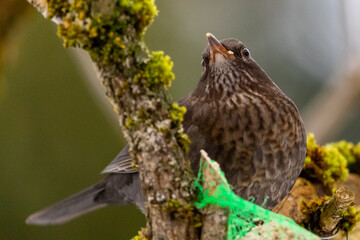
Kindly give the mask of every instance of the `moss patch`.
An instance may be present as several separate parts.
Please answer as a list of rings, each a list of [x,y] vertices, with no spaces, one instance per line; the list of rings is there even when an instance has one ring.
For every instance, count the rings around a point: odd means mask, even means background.
[[[139,231],[137,236],[135,236],[130,240],[147,240],[147,239],[142,232],[143,231]]]
[[[333,188],[334,183],[339,180],[345,180],[348,175],[347,161],[345,157],[339,150],[336,146],[331,145],[319,146],[316,142],[313,134],[309,134],[307,141],[307,152],[303,172],[302,170],[301,176],[311,181],[321,182],[325,187]]]
[[[164,54],[161,50],[156,52],[153,52],[149,62],[145,65],[144,70],[141,71],[135,76],[134,81],[138,83],[142,84],[146,86],[150,89],[158,88],[159,86],[163,86],[167,87],[171,86],[171,82],[175,77],[172,72],[173,62],[171,61],[169,56],[164,56]]]
[[[352,143],[344,141],[339,141],[341,142],[337,142],[328,144],[326,145],[329,146],[337,148],[340,153],[345,157],[350,172],[356,173],[360,174],[360,142],[356,145]]]
[[[173,122],[165,129],[161,129],[163,133],[172,134],[184,151],[188,151],[189,140],[186,134],[184,134],[181,125],[186,109],[172,103],[164,92],[170,85],[175,76],[172,71],[173,63],[170,58],[160,51],[149,53],[143,42],[144,33],[158,12],[153,0],[105,0],[101,2],[85,0],[75,0],[69,5],[67,1],[53,0],[47,0],[50,17],[54,16],[62,19],[62,23],[58,25],[58,34],[64,41],[64,47],[78,47],[86,50],[97,64],[103,68],[112,68],[113,77],[120,74],[124,80],[119,81],[120,87],[114,90],[117,98],[130,93],[139,96],[146,94],[161,101],[159,107],[149,103],[147,108],[142,107],[138,109],[121,109],[129,114],[124,115],[123,125],[127,129],[134,131],[140,127],[141,123],[147,125],[151,124],[148,119],[152,118],[156,121],[166,116]],[[109,10],[95,11],[99,6],[103,7],[108,5]],[[153,114],[159,114],[158,118]]]
[[[340,229],[346,232],[350,232],[351,231],[355,228],[357,224],[360,220],[360,209],[358,210],[357,210],[352,206],[348,208],[344,215],[343,219],[340,221],[339,226]]]
[[[323,210],[325,205],[324,204],[330,199],[329,195],[321,198],[317,198],[308,202],[303,200],[301,203],[300,210],[304,215],[304,219],[302,222],[302,226],[307,229],[311,229],[313,226],[317,226],[321,213]]]
[[[60,0],[47,0],[48,7],[47,12],[47,17],[51,19],[51,18],[56,17],[61,17],[68,13],[70,9],[70,4],[68,1]]]
[[[330,198],[330,196],[324,196],[326,197],[318,198],[308,202],[302,201],[300,209],[304,215],[304,219],[302,224],[306,229],[310,229],[314,226],[319,226],[318,222],[325,206],[327,202]],[[346,211],[342,217],[342,218],[338,224],[338,229],[343,231],[348,232],[352,231],[360,220],[360,210],[356,210],[352,205]],[[333,193],[335,190],[333,188]]]
[[[61,11],[67,14],[62,17],[64,23],[58,25],[58,35],[63,38],[65,47],[80,47],[89,52],[93,60],[105,64],[117,64],[124,63],[129,56],[134,56],[138,53],[144,50],[141,41],[144,33],[147,27],[157,13],[157,10],[153,0],[137,0],[129,1],[119,0],[115,1],[114,7],[109,15],[92,12],[92,1],[80,0],[74,0],[72,5],[59,6],[51,4],[48,11],[55,12]]]
[[[192,205],[188,204],[185,205],[175,199],[167,199],[166,203],[163,205],[163,209],[174,214],[178,214],[185,217],[190,217],[190,220],[191,218],[193,222],[192,224],[196,227],[200,227],[202,224],[202,216],[198,210]]]

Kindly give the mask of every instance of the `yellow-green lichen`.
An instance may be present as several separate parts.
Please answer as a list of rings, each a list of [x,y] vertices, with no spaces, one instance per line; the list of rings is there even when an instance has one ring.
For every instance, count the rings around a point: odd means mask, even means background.
[[[178,200],[174,199],[167,199],[166,203],[163,207],[164,210],[173,211],[178,211],[179,208],[183,206],[182,205]]]
[[[317,198],[308,202],[303,200],[300,207],[300,211],[304,214],[303,220],[301,224],[307,229],[311,229],[315,226],[319,226],[318,222],[320,218],[321,212],[322,214],[324,208],[331,197],[330,196],[326,196],[321,198]],[[356,210],[353,206],[349,206],[342,217],[342,218],[338,224],[337,228],[346,232],[352,231],[360,220],[360,210]],[[333,193],[334,193],[336,189],[333,189]]]
[[[125,126],[126,128],[130,128],[136,125],[136,121],[135,121],[130,117],[129,116],[126,120]]]
[[[353,230],[358,222],[360,221],[360,209],[358,210],[357,210],[352,206],[348,208],[339,224],[339,228],[344,231],[347,232],[349,232]]]
[[[146,28],[152,23],[154,16],[156,16],[158,12],[158,11],[154,2],[154,0],[118,0],[117,2],[117,6],[126,10],[125,14],[129,16],[131,20],[130,24],[132,24],[137,29],[139,33],[143,34]]]
[[[63,19],[64,24],[59,24],[58,31],[58,35],[64,39],[64,45],[67,47],[80,47],[88,51],[93,60],[105,64],[119,64],[125,62],[126,58],[134,56],[136,52],[141,51],[141,39],[147,27],[157,13],[157,10],[153,0],[119,0],[115,1],[114,9],[110,15],[101,14],[97,13],[95,14],[90,11],[91,7],[91,1],[81,0],[74,0],[71,6],[61,6],[62,11],[66,13],[70,11]],[[60,7],[56,5],[50,5],[49,9],[53,9],[57,11]]]
[[[325,186],[332,188],[334,183],[339,180],[345,180],[348,175],[347,160],[342,154],[336,147],[331,145],[319,146],[316,142],[313,134],[309,134],[307,141],[307,152],[303,172],[302,170],[301,176],[312,181],[316,181],[321,183]]]
[[[309,201],[302,200],[300,207],[300,211],[302,212],[304,216],[302,221],[301,224],[304,228],[308,229],[312,229],[313,226],[318,226],[317,221],[319,221],[320,215],[323,210],[325,206],[325,204],[330,198],[330,196],[324,196],[326,197],[319,198],[317,197],[316,199]]]
[[[131,240],[147,240],[147,239],[142,232],[143,231],[138,231],[138,235],[133,237]]]
[[[170,119],[175,123],[181,123],[183,121],[183,117],[186,112],[186,108],[184,107],[180,107],[177,103],[173,103],[170,109],[169,110]]]
[[[48,7],[47,10],[47,17],[50,18],[57,17],[61,17],[68,13],[70,8],[70,3],[66,0],[47,0]]]
[[[189,138],[188,139],[188,135],[182,132],[178,132],[175,136],[177,140],[177,141],[184,151],[187,152],[189,151],[189,146],[191,142]]]
[[[134,81],[145,85],[149,88],[152,89],[156,87],[163,86],[167,87],[171,85],[172,80],[174,79],[174,75],[172,72],[173,62],[171,61],[169,56],[164,56],[164,53],[162,51],[152,52],[152,56],[149,62],[145,66],[144,70],[136,75]]]
[[[164,118],[168,118],[173,121],[170,127],[161,131],[171,142],[173,138],[168,136],[175,136],[178,143],[184,151],[188,151],[189,140],[186,134],[184,134],[181,125],[185,109],[176,105],[171,104],[169,99],[164,92],[171,84],[174,77],[172,70],[173,62],[161,51],[149,53],[143,42],[143,35],[157,13],[156,7],[153,0],[108,0],[103,5],[101,1],[79,0],[74,0],[69,4],[60,5],[61,0],[48,0],[48,9],[53,9],[54,15],[61,17],[62,23],[58,25],[58,35],[63,38],[65,47],[78,47],[88,51],[93,61],[101,68],[112,73],[111,78],[121,76],[121,80],[113,92],[118,99],[125,95],[132,98],[139,100],[139,95],[148,95],[152,99],[159,99],[157,103],[149,101],[139,108],[119,109],[117,110],[127,112],[127,117],[123,123],[125,128],[134,132],[138,127],[151,124]],[[100,12],[98,8],[104,8]]]
[[[350,162],[350,164],[355,162],[355,157],[353,153],[354,144],[344,141],[339,141],[341,142],[331,143],[326,145],[329,146],[336,147],[339,151],[346,159],[349,164]]]
[[[360,144],[359,142],[356,146],[352,143],[344,141],[339,141],[341,142],[338,142],[327,144],[327,146],[331,146],[337,148],[342,155],[344,156],[347,161],[348,167],[350,171],[351,172],[360,173]]]
[[[194,206],[190,204],[186,204],[184,205],[177,200],[170,198],[172,199],[167,199],[163,206],[163,210],[170,212],[174,214],[179,214],[182,216],[191,217],[193,223],[192,223],[194,227],[200,227],[202,224],[201,219],[202,219],[201,215],[198,211]]]
[[[328,144],[324,146],[319,146],[316,142],[313,134],[309,134],[307,140],[307,154],[303,171],[301,176],[313,181],[317,181],[322,183],[327,187],[331,189],[335,182],[339,180],[345,180],[348,175],[348,166],[352,169],[359,165],[360,153],[360,143],[356,145],[345,141],[342,141]],[[317,223],[311,222],[319,218],[325,203],[330,197],[327,196],[320,199],[318,198],[309,202],[302,201],[301,210],[305,217],[303,223],[306,228],[310,228]],[[343,230],[347,232],[352,230],[360,219],[360,210],[355,210],[355,208],[349,207],[343,217],[339,224],[339,229]]]

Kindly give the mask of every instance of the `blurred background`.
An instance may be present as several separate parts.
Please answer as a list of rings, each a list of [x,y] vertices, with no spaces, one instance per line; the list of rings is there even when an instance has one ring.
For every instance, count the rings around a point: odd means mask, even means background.
[[[57,37],[55,24],[46,20],[24,0],[0,0],[0,7],[0,239],[73,239],[130,239],[145,223],[145,219],[134,206],[127,206],[106,208],[84,216],[64,225],[41,227],[24,225],[28,215],[98,181],[101,177],[99,173],[125,145],[116,117],[104,96],[102,88],[87,58],[82,52],[62,48],[62,40]],[[201,74],[201,55],[206,43],[205,33],[210,32],[220,39],[229,37],[238,38],[246,44],[256,60],[287,95],[291,97],[300,109],[308,132],[314,132],[319,142],[324,143],[343,139],[355,142],[360,142],[360,60],[360,5],[358,0],[302,0],[275,0],[271,1],[235,0],[218,1],[214,0],[156,0],[160,13],[146,35],[147,46],[152,50],[162,50],[173,58],[176,78],[170,90],[175,101],[186,95],[195,87]]]

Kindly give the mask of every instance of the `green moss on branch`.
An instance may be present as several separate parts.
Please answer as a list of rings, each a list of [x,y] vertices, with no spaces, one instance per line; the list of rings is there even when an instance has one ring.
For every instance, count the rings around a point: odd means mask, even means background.
[[[328,144],[326,145],[329,146],[337,148],[340,153],[345,157],[350,172],[356,173],[360,174],[360,142],[356,145],[352,143],[344,141],[339,141],[341,142],[337,142]]]
[[[137,236],[134,237],[130,240],[148,240],[145,236],[144,238],[144,233],[143,235],[142,231],[139,231]]]
[[[173,62],[171,61],[169,56],[164,56],[164,54],[162,51],[153,52],[151,57],[145,66],[143,71],[142,69],[135,77],[134,82],[147,86],[151,91],[159,87],[163,87],[163,86],[167,87],[171,86],[171,83],[174,78],[174,74],[172,72]]]
[[[311,230],[320,236],[332,236],[340,230],[347,232],[353,230],[356,225],[360,220],[360,210],[357,210],[353,207],[355,195],[351,191],[350,189],[345,187],[346,188],[334,189],[332,196],[326,196],[322,198],[318,198],[309,202],[303,201],[300,210],[304,214],[304,218],[302,224],[305,228]]]
[[[360,223],[360,209],[357,210],[352,206],[348,208],[345,213],[342,220],[340,221],[339,226],[340,229],[346,232],[349,232],[353,230],[356,226],[359,221]]]
[[[149,57],[147,51],[143,45],[142,41],[142,37],[147,27],[152,21],[153,17],[158,13],[152,0],[147,0],[143,1],[137,0],[129,1],[119,0],[115,1],[114,8],[109,15],[102,13],[91,12],[93,1],[79,0],[74,0],[72,4],[65,9],[64,5],[61,5],[62,12],[66,12],[62,19],[63,23],[58,25],[58,35],[63,38],[65,47],[80,47],[89,52],[93,60],[107,65],[124,63],[125,60],[139,54],[144,57],[138,59],[140,64],[144,62],[144,58]],[[50,0],[48,11],[53,12],[60,11],[58,5],[52,6]],[[58,1],[62,3],[67,1]]]
[[[319,146],[316,142],[313,134],[309,134],[307,141],[307,152],[303,172],[302,170],[301,176],[309,180],[319,182],[330,189],[332,189],[335,182],[339,180],[345,180],[348,175],[347,160],[338,149],[338,148],[332,145]]]
[[[51,19],[51,18],[56,17],[62,17],[68,13],[70,9],[70,4],[68,1],[60,0],[47,0],[48,7],[47,12],[47,17]]]
[[[120,88],[116,89],[116,95],[121,96],[130,90],[134,94],[138,94],[151,93],[154,97],[158,96],[162,98],[164,95],[163,90],[170,86],[174,76],[172,72],[173,64],[169,57],[162,52],[153,52],[151,55],[143,44],[143,36],[146,29],[157,13],[157,10],[153,0],[116,0],[110,14],[97,13],[91,10],[95,1],[83,0],[74,0],[71,5],[59,0],[48,0],[48,12],[52,12],[51,16],[62,17],[63,23],[58,25],[58,35],[63,38],[65,47],[80,47],[89,52],[93,60],[103,66],[116,66],[116,71],[121,73],[126,80],[120,82]],[[168,99],[162,105],[168,113],[168,118],[173,122],[167,132],[174,132],[173,129],[178,129],[174,134],[177,141],[185,152],[188,148],[189,140],[186,135],[182,132],[181,123],[186,110],[183,108],[171,103]],[[141,108],[134,112],[126,114],[124,126],[132,130],[139,126],[139,121],[147,122],[147,118],[159,110],[154,108]]]
[[[157,10],[153,0],[74,0],[70,1],[52,0],[47,0],[47,6],[41,6],[41,10],[47,7],[48,16],[58,23],[58,34],[64,41],[64,47],[78,47],[87,51],[96,65],[102,82],[106,89],[106,94],[119,116],[119,120],[125,136],[129,143],[130,151],[134,159],[133,167],[140,170],[140,177],[145,195],[148,218],[148,232],[140,238],[159,239],[157,238],[175,239],[177,231],[165,231],[164,224],[168,228],[186,230],[187,239],[196,239],[199,231],[193,226],[188,224],[193,217],[191,208],[181,217],[177,218],[169,211],[163,210],[170,206],[165,199],[175,199],[183,206],[191,206],[196,198],[192,186],[194,178],[186,153],[190,142],[181,125],[186,109],[173,103],[167,92],[169,86],[174,78],[172,71],[173,64],[168,56],[161,52],[150,53],[143,41],[144,33],[157,14]]]

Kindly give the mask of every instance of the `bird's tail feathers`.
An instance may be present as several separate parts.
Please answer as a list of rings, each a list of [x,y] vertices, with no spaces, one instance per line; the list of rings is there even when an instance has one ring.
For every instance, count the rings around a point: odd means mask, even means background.
[[[97,203],[95,200],[97,194],[103,190],[103,187],[99,185],[94,185],[80,192],[73,195],[40,211],[33,214],[26,219],[26,224],[41,225],[61,224],[71,220],[77,217],[92,211],[106,206],[108,204],[102,203]]]

